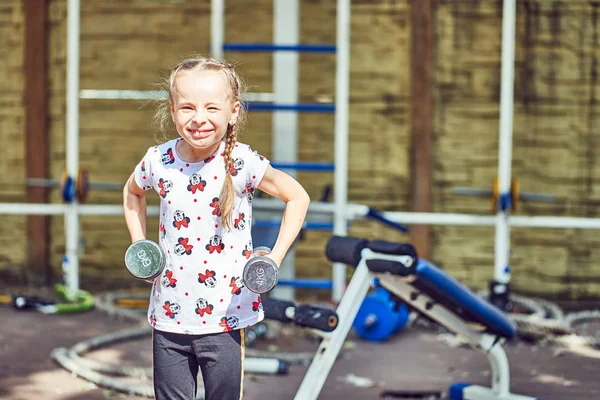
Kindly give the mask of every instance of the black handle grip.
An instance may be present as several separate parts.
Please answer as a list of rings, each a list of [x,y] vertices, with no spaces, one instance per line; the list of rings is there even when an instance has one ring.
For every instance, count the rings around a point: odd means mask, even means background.
[[[286,315],[286,310],[290,307],[295,307],[294,303],[287,301],[271,298],[266,296],[262,296],[263,310],[264,310],[265,318],[279,321],[287,323],[294,321]]]
[[[328,259],[334,262],[341,262],[355,267],[359,264],[361,257],[361,251],[367,246],[368,242],[366,239],[360,239],[360,238],[336,236],[334,234],[328,241],[326,248],[326,255]]]
[[[296,308],[294,321],[298,326],[308,327],[328,332],[332,331],[338,326],[338,316],[335,311],[326,308],[308,305],[299,305]]]

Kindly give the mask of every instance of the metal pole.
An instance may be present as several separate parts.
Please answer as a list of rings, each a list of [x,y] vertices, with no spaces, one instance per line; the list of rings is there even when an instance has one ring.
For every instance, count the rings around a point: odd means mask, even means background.
[[[510,279],[509,253],[510,245],[509,204],[505,199],[510,199],[512,147],[513,111],[514,83],[514,58],[515,36],[515,21],[516,7],[515,0],[504,0],[503,5],[501,74],[500,109],[499,140],[498,171],[499,175],[499,190],[500,196],[496,218],[494,280],[490,286],[490,298],[492,302],[504,309],[508,300],[508,283]]]
[[[224,59],[223,51],[224,37],[224,0],[212,0],[211,7],[211,53],[214,58],[220,60]]]
[[[346,217],[348,174],[348,137],[349,95],[349,75],[350,25],[350,0],[337,0],[336,65],[336,93],[335,98],[336,102],[335,117],[335,160],[334,183],[334,201],[335,205],[334,218],[334,235],[347,236],[347,222]],[[338,302],[342,297],[346,283],[346,265],[339,263],[333,263],[333,283],[332,300]]]
[[[79,167],[79,89],[80,13],[80,0],[68,0],[67,52],[67,83],[66,136],[66,166],[67,172],[74,180],[77,176]],[[79,288],[79,261],[78,257],[80,230],[80,225],[77,199],[74,199],[65,212],[65,221],[66,249],[63,261],[65,280],[69,296],[73,296]]]
[[[298,104],[298,88],[299,52],[273,52],[273,92],[274,102],[278,104]],[[298,112],[278,110],[273,112],[272,131],[273,159],[279,162],[292,163],[297,162],[297,148]],[[273,5],[274,9],[273,22],[273,44],[278,45],[297,45],[299,41],[299,0],[274,0]],[[280,278],[285,279],[295,279],[295,250],[293,246],[288,252],[280,267]],[[295,301],[295,289],[291,287],[275,287],[274,292],[275,297],[291,301]],[[291,176],[297,177],[295,171],[290,171]]]

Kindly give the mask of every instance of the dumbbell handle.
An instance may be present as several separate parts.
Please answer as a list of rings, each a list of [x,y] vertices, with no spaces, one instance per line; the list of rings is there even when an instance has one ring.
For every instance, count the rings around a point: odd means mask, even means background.
[[[338,317],[334,310],[308,305],[295,305],[292,302],[264,297],[263,304],[265,311],[265,317],[287,323],[293,322],[300,326],[312,328],[324,331],[332,331],[337,327]]]
[[[328,332],[332,331],[337,327],[338,321],[338,316],[335,311],[325,308],[308,305],[297,305],[294,312],[294,321],[297,325],[316,329]]]
[[[459,195],[479,197],[490,198],[493,196],[493,191],[488,189],[480,189],[468,187],[456,187],[452,189],[452,194]],[[519,199],[525,201],[551,202],[556,201],[556,196],[549,194],[540,193],[524,192],[519,192]]]

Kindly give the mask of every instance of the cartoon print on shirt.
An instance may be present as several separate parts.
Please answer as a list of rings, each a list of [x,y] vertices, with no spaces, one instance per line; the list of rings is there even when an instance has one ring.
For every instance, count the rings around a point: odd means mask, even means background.
[[[254,195],[254,191],[255,189],[252,184],[248,183],[248,185],[247,183],[243,192],[247,197],[249,203],[253,203],[252,202]]]
[[[243,213],[239,213],[238,218],[235,218],[234,221],[234,227],[240,231],[245,229],[246,227],[245,214]]]
[[[159,194],[162,198],[166,198],[166,195],[171,191],[173,187],[173,183],[171,181],[167,180],[163,180],[163,178],[160,178],[157,186],[160,188]]]
[[[174,219],[173,224],[173,226],[177,228],[177,230],[180,230],[182,226],[187,228],[190,222],[190,218],[186,216],[184,212],[180,210],[176,210],[173,215]]]
[[[205,286],[209,288],[213,288],[216,287],[217,279],[216,281],[215,275],[215,271],[209,270],[207,268],[204,274],[200,273],[198,275],[198,282],[201,283],[205,284]]]
[[[235,316],[232,316],[228,317],[223,317],[221,318],[221,322],[218,324],[224,328],[223,332],[227,332],[231,331],[237,327],[239,323],[239,319]]]
[[[225,246],[222,242],[222,240],[221,236],[217,235],[213,235],[209,240],[209,242],[205,247],[209,252],[211,254],[216,251],[216,252],[220,254],[223,250]]]
[[[176,315],[180,313],[181,309],[180,305],[177,303],[172,303],[168,301],[165,301],[163,307],[165,311],[165,316],[170,317],[168,318],[174,319]]]
[[[142,160],[140,165],[140,169],[142,173],[145,174],[146,171],[146,164],[145,160]],[[147,190],[152,189],[152,188],[151,184],[146,181],[145,181],[142,187],[143,190]],[[143,177],[145,180],[146,176],[144,175]]]
[[[232,289],[231,290],[231,294],[238,295],[240,295],[242,291],[241,289],[245,286],[241,277],[232,277],[229,285]]]
[[[206,314],[211,315],[214,308],[213,304],[209,304],[208,300],[204,298],[198,298],[196,301],[196,307],[195,312],[202,317]]]
[[[158,241],[169,260],[163,273],[153,282],[147,319],[149,325],[170,332],[193,335],[235,330],[256,323],[265,311],[261,297],[248,291],[244,284],[241,270],[245,262],[252,258],[253,244],[251,232],[253,214],[250,205],[259,193],[256,187],[268,164],[266,157],[261,163],[261,156],[243,144],[236,146],[231,155],[232,162],[224,172],[222,161],[223,145],[211,156],[204,159],[204,164],[180,164],[175,149],[176,140],[150,149],[137,166],[136,180],[140,185],[147,184],[158,193],[157,199],[161,200]],[[234,179],[235,186],[234,201],[236,208],[231,219],[231,233],[223,229],[221,218],[223,213],[220,202],[220,184],[227,173]],[[220,272],[222,256],[223,267],[231,269]]]
[[[163,278],[161,279],[161,283],[163,287],[168,288],[166,287],[175,288],[176,286],[177,281],[178,280],[173,277],[173,271],[166,269]]]
[[[174,246],[174,251],[176,255],[181,256],[185,254],[187,255],[191,255],[193,247],[193,245],[189,244],[188,245],[189,239],[190,238],[185,238],[181,237],[178,239],[178,243]]]
[[[167,165],[172,164],[175,162],[175,158],[173,153],[172,148],[168,148],[166,152],[161,155],[161,160],[162,164],[166,166]]]
[[[238,172],[242,170],[244,166],[244,162],[243,159],[239,158],[235,158],[232,163],[231,167],[229,170],[229,174],[232,176],[237,176]]]
[[[201,191],[201,193],[205,189],[207,182],[201,178],[200,174],[195,173],[190,176],[189,180],[189,184],[186,189],[194,194],[195,194],[197,190]]]
[[[156,318],[155,311],[153,308],[150,314],[149,321],[152,327],[156,327]]]
[[[261,296],[258,296],[257,301],[253,302],[252,303],[252,310],[256,312],[260,311],[258,310],[263,310],[263,307],[262,300]]]
[[[248,241],[245,245],[243,250],[242,251],[242,255],[247,259],[249,259],[251,257],[252,253],[252,241]]]
[[[260,161],[264,161],[264,157],[263,156],[259,154],[257,150],[253,150],[252,153],[260,159]]]
[[[210,204],[211,207],[213,207],[212,215],[216,215],[220,217],[221,216],[221,212],[219,204],[219,200],[221,200],[217,197],[215,197]]]

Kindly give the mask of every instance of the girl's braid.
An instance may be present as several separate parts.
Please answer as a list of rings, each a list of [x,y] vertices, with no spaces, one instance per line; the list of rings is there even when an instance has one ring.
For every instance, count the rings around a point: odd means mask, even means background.
[[[224,154],[225,168],[227,174],[231,170],[233,160],[232,159],[232,152],[234,148],[237,141],[237,130],[235,125],[231,125],[228,129],[226,135],[226,142],[225,147]]]
[[[230,173],[232,166],[232,153],[237,140],[237,130],[235,125],[229,126],[226,134],[224,154],[223,153],[225,172],[225,182],[222,188],[221,197],[219,201],[222,214],[221,216],[223,225],[227,228],[231,228],[231,221],[233,213],[234,203],[234,190],[232,177]]]

